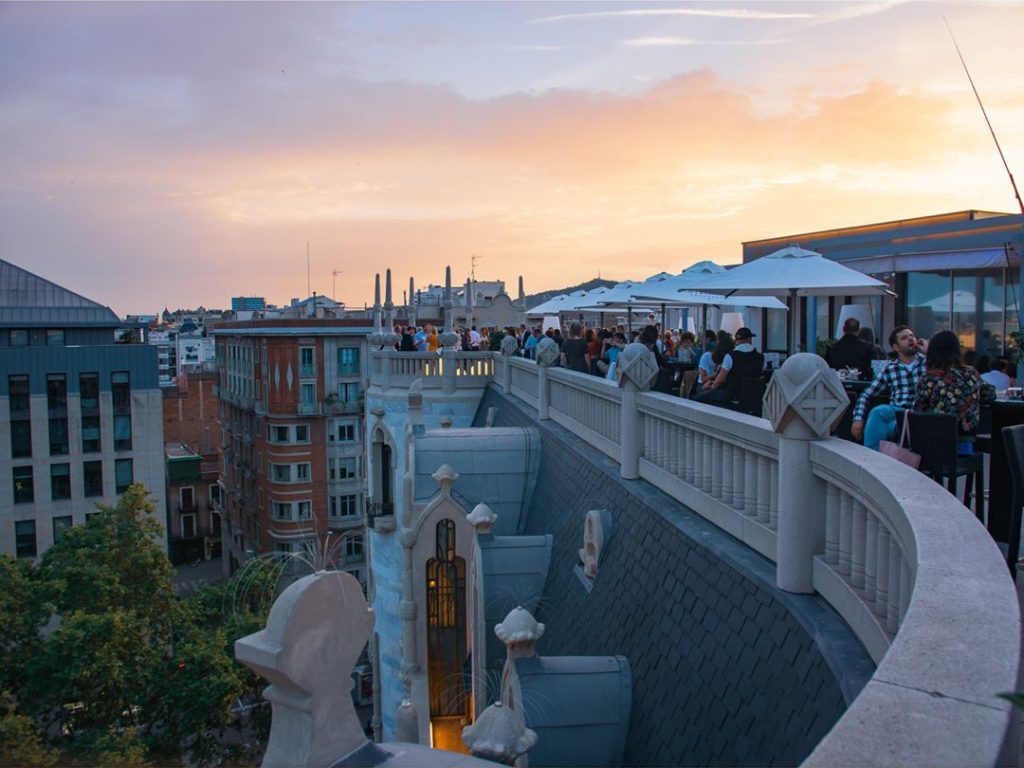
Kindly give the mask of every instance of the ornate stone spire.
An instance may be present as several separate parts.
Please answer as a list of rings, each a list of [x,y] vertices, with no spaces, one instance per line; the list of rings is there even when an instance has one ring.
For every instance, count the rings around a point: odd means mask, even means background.
[[[381,291],[380,274],[376,273],[375,278],[373,313],[374,331],[369,338],[372,345],[376,347],[382,343],[381,337],[383,333],[381,299]]]
[[[401,339],[394,331],[394,304],[392,300],[392,288],[391,271],[389,267],[386,271],[386,288],[384,308],[386,317],[386,324],[383,331],[382,343],[386,346],[393,346]]]
[[[439,343],[442,348],[447,349],[452,349],[454,348],[458,338],[454,331],[453,316],[453,308],[451,286],[451,269],[449,265],[446,269],[446,277],[443,303],[445,319],[445,324],[444,331],[439,337]]]

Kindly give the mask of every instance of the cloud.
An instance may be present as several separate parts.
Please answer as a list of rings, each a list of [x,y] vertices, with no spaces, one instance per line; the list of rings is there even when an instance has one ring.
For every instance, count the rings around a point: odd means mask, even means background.
[[[685,37],[669,36],[653,36],[651,37],[633,38],[620,41],[620,45],[628,47],[676,47],[699,46],[755,46],[780,44],[782,40],[729,41],[721,40],[703,40]]]
[[[815,18],[817,14],[798,12],[784,12],[740,9],[718,8],[699,9],[693,8],[659,8],[635,9],[590,12],[556,15],[534,19],[532,23],[546,23],[595,19],[618,18],[669,17],[678,16],[705,17],[742,20],[762,20],[807,19]]]
[[[565,46],[559,45],[527,44],[510,44],[508,45],[495,46],[499,49],[514,51],[560,51],[565,49]]]

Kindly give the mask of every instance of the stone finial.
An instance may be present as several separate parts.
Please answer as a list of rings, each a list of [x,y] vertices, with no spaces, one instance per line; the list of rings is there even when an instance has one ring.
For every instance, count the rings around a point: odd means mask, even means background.
[[[478,535],[487,534],[491,533],[494,524],[499,517],[485,503],[479,503],[474,508],[467,516],[468,522],[473,525]]]
[[[339,686],[338,681],[351,681],[350,673],[366,642],[374,622],[372,610],[368,608],[358,581],[347,572],[331,571],[308,575],[289,586],[274,602],[263,630],[235,642],[235,657],[271,683],[263,694],[272,705],[272,727],[262,766],[330,766],[367,742],[350,696],[351,683]]]
[[[775,432],[797,439],[826,438],[849,406],[849,400],[836,372],[829,367],[823,358],[815,354],[799,353],[789,357],[771,379],[764,396],[764,415],[771,423]]]
[[[543,624],[536,621],[530,612],[521,606],[511,610],[502,623],[496,625],[494,630],[497,637],[506,645],[508,653],[508,659],[532,657],[536,654],[535,647],[537,641],[543,636],[545,628]]]
[[[451,485],[457,480],[459,476],[449,464],[443,464],[431,475],[443,489],[450,489]]]
[[[509,357],[515,354],[519,348],[518,340],[513,335],[505,335],[502,339],[500,345],[500,352],[503,357]]]
[[[396,712],[396,716],[395,739],[400,742],[410,743],[414,744],[419,742],[418,727],[418,716],[414,703],[408,698],[403,698]]]
[[[589,510],[585,516],[584,527],[583,547],[579,551],[579,555],[582,562],[585,575],[591,578],[596,577],[599,563],[603,553],[606,542],[611,532],[611,513],[607,510]]]
[[[462,740],[474,756],[512,766],[517,759],[531,749],[537,743],[537,733],[526,727],[521,715],[515,710],[504,706],[501,702],[496,702],[485,709],[473,724],[464,728],[462,732]]]
[[[446,415],[441,418],[440,423],[442,429],[450,429],[453,424],[452,418]]]
[[[658,375],[658,366],[654,354],[644,345],[640,343],[632,343],[625,346],[619,354],[616,366],[616,378],[620,388],[630,384],[642,391],[650,389],[653,385]]]
[[[550,368],[558,363],[561,354],[557,344],[552,338],[544,336],[538,343],[535,351],[536,363],[546,368]]]

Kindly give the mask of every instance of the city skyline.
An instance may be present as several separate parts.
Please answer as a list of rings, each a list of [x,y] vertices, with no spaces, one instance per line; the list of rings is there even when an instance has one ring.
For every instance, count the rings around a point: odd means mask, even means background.
[[[476,253],[478,279],[503,279],[513,294],[522,273],[528,294],[594,278],[625,279],[681,269],[701,259],[737,264],[743,240],[974,208],[1017,212],[1012,190],[942,19],[948,17],[1013,171],[1024,165],[1024,75],[1012,62],[1024,3],[837,2],[541,3],[78,4],[0,4],[0,75],[5,105],[0,132],[7,153],[0,167],[0,239],[5,259],[111,307],[121,315],[201,305],[226,308],[232,295],[262,295],[277,305],[307,295],[306,242],[310,250],[310,289],[357,306],[372,300],[373,273],[393,268],[397,303],[411,275],[418,287],[442,281],[446,263],[460,283]]]

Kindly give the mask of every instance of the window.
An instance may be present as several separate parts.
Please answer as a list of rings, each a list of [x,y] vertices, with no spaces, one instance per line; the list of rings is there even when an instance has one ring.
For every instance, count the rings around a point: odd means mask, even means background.
[[[354,422],[338,422],[337,435],[338,442],[357,442],[355,426]]]
[[[355,347],[338,348],[338,367],[337,372],[339,376],[350,376],[359,375],[360,371],[360,367],[359,348]]]
[[[348,383],[340,383],[338,388],[339,392],[339,400],[344,403],[353,403],[357,402],[360,396],[360,384],[357,382],[350,382]]]
[[[26,458],[32,456],[31,437],[30,404],[29,379],[27,375],[13,375],[8,377],[9,405],[11,428],[11,446],[12,458]]]
[[[288,426],[271,425],[269,428],[270,430],[270,441],[273,443],[284,443],[286,444],[290,442],[290,430]]]
[[[15,522],[16,544],[16,555],[20,558],[29,557],[33,558],[37,555],[36,532],[35,520],[23,520]]]
[[[221,489],[219,484],[215,483],[209,486],[208,493],[209,505],[212,507],[220,507],[221,501]]]
[[[335,459],[329,459],[329,480],[343,480],[352,479],[357,476],[358,463],[356,457],[344,457]]]
[[[14,503],[34,503],[34,498],[33,469],[31,466],[13,467]]]
[[[357,495],[351,494],[349,495],[331,496],[329,503],[329,516],[332,518],[350,518],[356,516],[357,512]]]
[[[67,455],[69,451],[68,436],[67,401],[67,393],[66,378],[64,374],[47,374],[47,402],[49,421],[49,442],[51,455]]]
[[[300,403],[304,405],[314,404],[316,401],[316,383],[302,383],[300,386]]]
[[[46,333],[47,345],[50,346],[64,346],[65,342],[65,335],[63,329],[47,329]]]
[[[124,371],[119,371],[111,373],[111,389],[114,413],[130,413],[131,402],[130,381],[128,372]]]
[[[211,512],[211,536],[218,537],[221,535],[221,528],[222,526],[221,515],[215,512]]]
[[[119,459],[115,460],[115,489],[117,493],[124,493],[133,483],[133,461],[130,459]]]
[[[27,329],[13,329],[9,331],[9,340],[11,346],[27,346],[29,343],[29,334]]]
[[[296,482],[308,482],[310,479],[310,463],[300,463],[296,465]]]
[[[190,486],[184,486],[179,489],[179,502],[181,512],[186,513],[192,512],[195,508],[194,493],[194,488]]]
[[[86,497],[103,496],[102,461],[88,461],[83,463],[83,480],[84,494]]]
[[[315,351],[314,347],[299,347],[299,364],[301,377],[309,377],[316,376]]]
[[[71,499],[70,464],[64,463],[51,465],[50,469],[51,479],[51,499],[54,501]]]
[[[291,483],[291,465],[286,465],[270,463],[270,474],[272,482]]]
[[[285,542],[274,542],[274,550],[275,554],[284,557],[290,556],[292,553],[292,544]]]
[[[277,501],[271,503],[271,513],[273,518],[279,520],[292,520],[292,504],[289,502],[275,502]]]
[[[82,373],[79,377],[79,382],[80,404],[83,414],[97,412],[99,407],[99,377],[98,373]]]
[[[309,426],[305,424],[295,425],[295,443],[305,443],[309,442]]]
[[[115,450],[132,450],[132,427],[130,415],[119,415],[115,414],[113,418],[114,442],[114,446]]]
[[[182,514],[180,518],[181,530],[181,534],[183,538],[191,538],[196,536],[196,516],[193,514]]]
[[[99,416],[82,416],[82,449],[83,453],[95,453],[101,451],[100,426]]]
[[[65,516],[57,516],[52,519],[53,535],[53,543],[55,544],[59,542],[63,535],[64,531],[72,527],[72,516],[67,515]]]
[[[311,501],[299,501],[297,504],[297,516],[299,520],[307,520],[311,518]]]
[[[359,535],[346,537],[346,551],[345,553],[346,557],[355,558],[361,557],[364,552],[364,545],[363,536]]]

